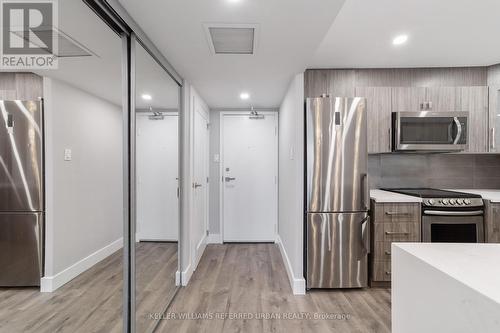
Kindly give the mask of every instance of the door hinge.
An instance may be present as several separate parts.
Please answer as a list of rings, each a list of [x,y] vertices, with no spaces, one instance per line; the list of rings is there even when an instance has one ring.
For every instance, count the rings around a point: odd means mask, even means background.
[[[206,177],[206,182],[209,183],[209,177]]]
[[[211,124],[209,123],[207,123],[206,126],[207,129],[210,129]]]
[[[206,230],[206,236],[209,236],[209,230]]]

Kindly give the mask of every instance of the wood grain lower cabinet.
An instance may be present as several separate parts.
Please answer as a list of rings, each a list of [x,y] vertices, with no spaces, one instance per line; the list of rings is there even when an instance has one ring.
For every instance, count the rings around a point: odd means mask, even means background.
[[[488,200],[484,200],[485,204],[485,241],[488,243],[500,243],[500,203],[493,203]]]
[[[371,236],[371,249],[370,260],[371,282],[386,282],[391,281],[391,246],[392,242],[421,242],[421,208],[419,203],[377,203],[372,200],[371,205],[371,214],[373,226]]]

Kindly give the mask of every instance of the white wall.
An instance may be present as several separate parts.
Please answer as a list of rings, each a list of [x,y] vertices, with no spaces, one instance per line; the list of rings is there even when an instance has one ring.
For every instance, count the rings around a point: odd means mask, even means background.
[[[303,275],[303,215],[304,167],[304,74],[298,74],[293,78],[279,111],[279,220],[278,225],[279,243],[294,294],[305,294],[305,281]]]
[[[44,78],[46,153],[46,255],[45,276],[42,280],[42,291],[50,291],[55,289],[94,264],[122,247],[123,221],[122,162],[122,111],[120,107],[55,79]],[[72,149],[72,161],[64,161],[64,152],[66,148]]]

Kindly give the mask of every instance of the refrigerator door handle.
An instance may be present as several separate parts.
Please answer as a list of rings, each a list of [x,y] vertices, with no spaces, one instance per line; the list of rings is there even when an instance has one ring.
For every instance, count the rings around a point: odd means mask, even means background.
[[[370,216],[368,216],[362,220],[360,224],[361,230],[361,239],[363,247],[363,253],[365,254],[369,254],[370,252]]]
[[[369,177],[367,173],[363,174],[362,173],[362,178],[361,182],[362,188],[361,187],[362,198],[362,202],[364,206],[364,208],[368,210],[369,208],[370,195],[369,188]]]

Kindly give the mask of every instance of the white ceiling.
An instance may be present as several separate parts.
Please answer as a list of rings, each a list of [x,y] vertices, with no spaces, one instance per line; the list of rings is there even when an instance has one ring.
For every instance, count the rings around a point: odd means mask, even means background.
[[[78,42],[94,52],[98,56],[84,57],[60,58],[58,70],[44,70],[36,71],[40,75],[55,78],[69,83],[83,90],[121,106],[122,93],[121,68],[122,45],[120,38],[104,23],[96,16],[82,0],[65,0],[59,2],[58,10],[59,14],[58,28]],[[178,104],[178,86],[139,44],[136,53],[137,58],[136,69],[136,89],[137,95],[136,102],[137,108],[142,109],[152,107],[156,109],[176,108]],[[151,101],[144,101],[140,96],[144,93],[149,94],[153,97]]]
[[[195,87],[211,108],[232,107],[274,107],[279,106],[293,75],[304,70],[334,19],[344,0],[241,0],[237,3],[226,0],[151,0],[147,1],[127,0],[119,0],[124,7],[181,75]],[[232,23],[259,24],[258,46],[255,55],[212,55],[203,27],[203,23]],[[250,101],[240,101],[239,93],[246,90],[251,96]]]
[[[309,68],[348,67],[365,67],[369,68],[388,67],[484,66],[500,62],[500,0],[347,0],[310,63]],[[392,45],[392,39],[399,34],[408,34],[409,38],[407,44],[396,47]]]

